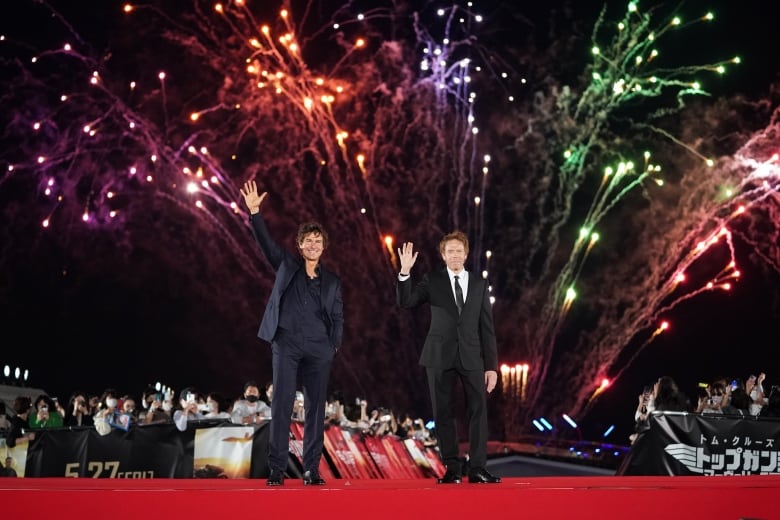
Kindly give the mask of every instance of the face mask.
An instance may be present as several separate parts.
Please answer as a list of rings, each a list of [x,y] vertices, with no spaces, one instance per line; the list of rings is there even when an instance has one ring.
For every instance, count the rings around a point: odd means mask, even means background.
[[[712,396],[712,403],[716,405],[721,404],[723,397],[724,396],[719,395],[716,395]]]
[[[248,402],[253,403],[257,402],[259,399],[259,397],[254,395],[249,395],[244,398],[248,401]]]
[[[106,398],[106,404],[108,408],[115,408],[117,405],[117,399],[112,398],[108,398],[107,400]]]
[[[170,411],[172,408],[172,403],[166,401],[162,403],[162,409],[165,411]]]

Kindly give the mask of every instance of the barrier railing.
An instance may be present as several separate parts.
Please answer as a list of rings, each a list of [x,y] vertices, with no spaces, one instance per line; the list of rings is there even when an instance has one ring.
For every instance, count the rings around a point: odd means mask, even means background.
[[[617,472],[618,475],[753,475],[780,474],[780,420],[759,418],[677,412],[653,412],[649,418],[649,429],[639,434],[628,455]]]
[[[33,441],[19,439],[13,448],[7,446],[4,439],[0,439],[0,451],[3,468],[10,465],[18,477],[161,478],[265,478],[268,474],[267,459],[268,423],[253,426],[209,421],[190,422],[187,431],[180,431],[172,424],[138,425],[125,432],[116,428],[103,437],[93,428],[70,428],[38,430]],[[332,425],[325,431],[325,446],[320,471],[324,478],[431,478],[442,475],[444,471],[436,451],[415,439],[403,439],[388,435],[376,437]],[[302,423],[293,422],[291,426],[289,474],[300,477],[303,430]]]

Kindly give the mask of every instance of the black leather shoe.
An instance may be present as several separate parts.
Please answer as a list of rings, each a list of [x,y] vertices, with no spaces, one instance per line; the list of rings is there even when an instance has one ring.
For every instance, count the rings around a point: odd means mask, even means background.
[[[278,470],[271,470],[270,474],[267,480],[267,486],[282,486],[284,483],[284,476],[282,471]]]
[[[489,473],[486,469],[482,468],[471,470],[468,474],[468,479],[469,483],[482,483],[493,484],[501,482],[501,478],[493,475]]]
[[[455,471],[447,470],[443,476],[443,477],[437,479],[437,484],[460,484],[462,480],[460,473]]]
[[[326,484],[325,480],[321,478],[317,472],[310,471],[306,471],[303,475],[303,485],[312,485],[321,486]]]

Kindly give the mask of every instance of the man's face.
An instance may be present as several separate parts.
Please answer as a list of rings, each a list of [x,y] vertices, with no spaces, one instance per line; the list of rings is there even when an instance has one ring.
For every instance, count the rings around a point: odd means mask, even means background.
[[[312,232],[305,235],[304,236],[299,246],[302,256],[308,261],[318,261],[324,250],[324,241],[322,235],[317,233]]]
[[[245,394],[245,397],[251,396],[260,397],[260,395],[258,387],[254,386],[248,386],[245,391],[244,396]]]
[[[464,264],[467,256],[465,250],[464,244],[458,240],[450,240],[445,243],[442,257],[449,269],[457,274],[464,269]]]

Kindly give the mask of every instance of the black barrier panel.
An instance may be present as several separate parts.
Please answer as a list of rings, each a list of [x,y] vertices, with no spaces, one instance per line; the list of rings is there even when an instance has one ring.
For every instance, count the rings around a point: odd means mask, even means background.
[[[236,425],[222,421],[199,421],[188,423],[188,429],[182,433],[172,424],[136,425],[126,432],[115,428],[103,437],[92,427],[35,430],[35,439],[25,446],[21,456],[25,462],[23,475],[27,477],[137,478],[265,478],[269,475],[267,457],[269,432],[268,423],[257,425]],[[444,474],[436,451],[427,451],[419,441],[406,440],[411,446],[393,436],[381,437],[382,447],[371,452],[363,445],[364,439],[360,432],[333,427],[327,429],[328,439],[345,443],[348,438],[355,446],[362,446],[362,465],[351,468],[359,472],[353,478],[423,478]],[[335,478],[346,478],[334,463],[334,453],[328,453],[326,445],[321,470]],[[300,478],[302,471],[300,462],[291,450],[287,471],[289,478]],[[383,455],[387,460],[384,476],[377,468],[373,457]],[[300,429],[300,424],[294,424],[290,431]],[[345,444],[347,452],[354,455],[349,445]]]
[[[752,475],[780,474],[780,421],[772,419],[745,418],[710,414],[703,415],[677,412],[654,412],[649,419],[650,428],[638,436],[626,458],[616,474],[623,475]]]
[[[88,429],[84,428],[72,431],[66,430],[42,430],[35,433],[35,440],[28,445],[25,472],[25,476],[48,477],[85,476],[82,472],[86,470],[84,462],[88,460],[88,445],[89,435],[93,428]]]
[[[94,428],[38,430],[35,439],[28,448],[25,477],[143,478],[193,478],[194,437],[197,429],[216,425],[204,423],[181,432],[172,424],[154,424],[135,427],[126,432],[114,428],[108,435],[100,436]],[[251,476],[259,478],[267,475],[267,424],[256,427],[253,439]],[[230,428],[230,423],[219,426]]]
[[[67,430],[43,430],[36,433],[36,437],[29,447],[25,477],[78,477],[101,478],[191,478],[193,473],[193,448],[194,428],[181,433],[173,425],[147,425],[142,427],[132,428],[129,432],[113,429],[108,435],[100,436],[94,428]]]

